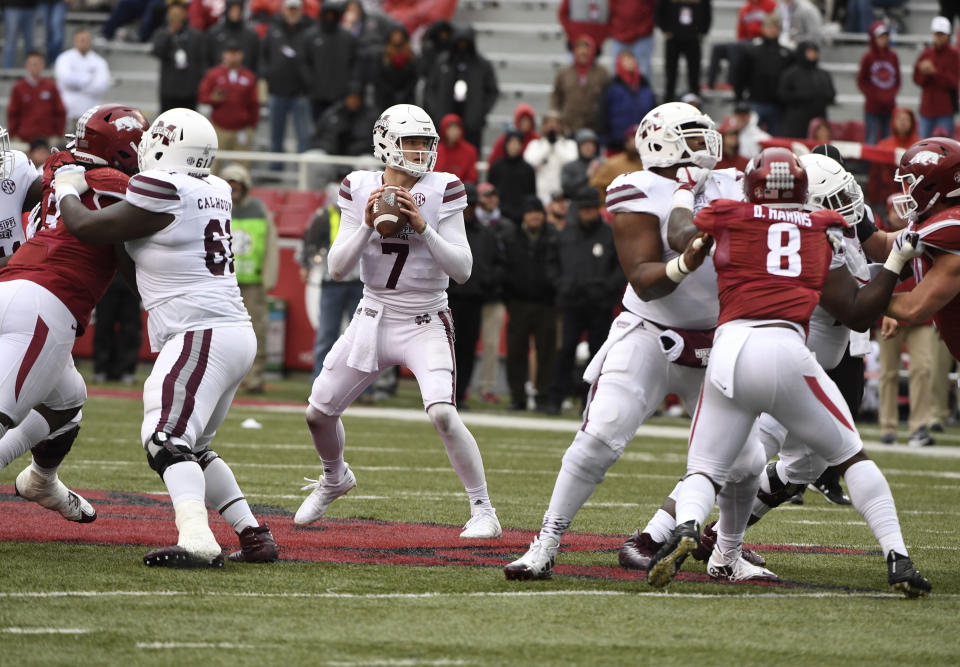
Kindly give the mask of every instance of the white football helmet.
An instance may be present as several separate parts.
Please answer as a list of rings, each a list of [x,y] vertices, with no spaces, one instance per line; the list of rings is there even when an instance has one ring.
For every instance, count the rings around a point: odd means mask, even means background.
[[[691,163],[701,168],[712,169],[722,158],[722,137],[716,129],[714,121],[695,107],[685,103],[672,102],[659,105],[646,114],[639,124],[635,137],[635,143],[644,168],[667,167]],[[689,140],[703,139],[704,147],[696,150],[690,149]]]
[[[397,169],[413,176],[418,176],[432,171],[436,162],[439,137],[431,118],[421,107],[408,104],[399,104],[390,107],[384,111],[374,125],[373,132],[374,155],[388,166]],[[431,140],[429,150],[423,151],[405,151],[419,153],[420,162],[413,162],[404,155],[403,139],[410,137],[425,137]]]
[[[864,196],[862,190],[851,173],[847,171],[835,160],[825,155],[811,153],[798,157],[808,177],[808,190],[805,209],[811,211],[827,209],[833,210],[841,214],[849,225],[856,225],[862,219],[864,212]]]
[[[0,126],[0,179],[7,179],[11,177],[13,172],[15,157],[11,149],[8,131],[4,127]]]
[[[138,148],[138,163],[141,171],[156,169],[184,173],[197,177],[204,177],[210,174],[210,167],[217,153],[218,143],[216,132],[208,119],[195,111],[183,108],[177,108],[166,111],[158,116],[143,135]]]

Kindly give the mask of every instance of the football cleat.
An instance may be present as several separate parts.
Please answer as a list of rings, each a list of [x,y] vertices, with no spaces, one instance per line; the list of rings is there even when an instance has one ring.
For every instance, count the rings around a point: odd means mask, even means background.
[[[676,526],[667,542],[654,556],[649,565],[647,580],[650,585],[656,588],[665,588],[679,571],[680,567],[689,554],[695,550],[699,544],[700,528],[693,519]]]
[[[357,486],[356,476],[348,466],[342,480],[336,485],[326,483],[326,477],[316,480],[308,478],[303,478],[309,483],[300,490],[311,490],[310,494],[303,502],[294,517],[294,523],[298,525],[308,525],[322,518],[332,502],[338,498],[344,495]]]
[[[464,526],[464,528],[459,537],[466,539],[493,539],[502,536],[502,530],[494,509],[490,509],[478,513],[472,516]]]
[[[179,545],[163,547],[151,551],[144,556],[145,565],[152,567],[197,568],[209,567],[214,568],[223,568],[224,561],[222,553],[212,556],[191,552]]]
[[[911,434],[908,441],[908,445],[911,447],[921,447],[932,446],[936,443],[928,431],[926,427],[920,427]]]
[[[932,588],[931,583],[915,569],[910,558],[891,550],[887,556],[888,582],[893,590],[901,592],[908,598],[914,598],[925,596],[931,592]]]
[[[621,547],[618,556],[619,564],[626,569],[643,570],[648,570],[650,561],[664,543],[654,541],[649,534],[638,530],[630,535]]]
[[[728,562],[718,548],[714,548],[707,565],[707,574],[714,579],[743,583],[766,581],[778,581],[779,577],[768,569],[750,563],[740,554],[732,562]]]
[[[512,562],[504,567],[504,572],[507,580],[535,580],[550,579],[552,575],[552,568],[555,563],[559,542],[553,538],[546,538],[542,540],[538,536],[531,543],[527,552],[520,558]]]
[[[776,471],[776,461],[771,461],[767,465],[764,473],[767,477],[771,491],[767,493],[762,490],[758,490],[757,495],[758,499],[770,508],[774,508],[787,501],[792,500],[793,496],[800,492],[806,486],[801,484],[784,483],[779,477]]]
[[[59,512],[66,520],[82,523],[89,523],[95,521],[97,515],[95,509],[83,497],[67,488],[59,479],[55,472],[51,477],[36,472],[31,465],[24,469],[17,477],[15,481],[15,489],[16,495],[40,505],[50,510]]]
[[[716,544],[717,534],[715,530],[716,522],[712,522],[705,527],[700,538],[700,546],[690,555],[696,560],[703,562],[708,561],[711,556]],[[753,565],[762,567],[766,565],[765,559],[759,554],[745,547],[741,547],[742,558]]]
[[[265,525],[256,527],[250,526],[243,529],[238,535],[241,549],[229,554],[228,559],[234,562],[261,563],[272,563],[278,560],[279,552],[278,547],[268,527]]]
[[[852,505],[850,498],[844,492],[840,484],[840,477],[834,468],[827,468],[819,478],[807,487],[821,493],[830,504],[839,505]]]

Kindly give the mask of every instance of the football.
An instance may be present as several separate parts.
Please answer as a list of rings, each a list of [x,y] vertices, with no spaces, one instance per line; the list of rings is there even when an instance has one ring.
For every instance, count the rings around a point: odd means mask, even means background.
[[[400,233],[408,223],[409,219],[408,215],[401,210],[397,195],[399,188],[389,185],[373,204],[373,223],[376,230],[382,237],[392,237]]]

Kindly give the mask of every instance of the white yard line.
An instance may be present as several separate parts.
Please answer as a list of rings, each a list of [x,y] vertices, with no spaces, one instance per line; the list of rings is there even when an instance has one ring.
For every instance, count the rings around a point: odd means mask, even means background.
[[[9,627],[5,628],[0,628],[0,633],[27,635],[72,635],[87,634],[93,632],[93,630],[81,628],[32,628]]]
[[[225,642],[136,642],[135,647],[141,649],[259,649],[263,646]]]

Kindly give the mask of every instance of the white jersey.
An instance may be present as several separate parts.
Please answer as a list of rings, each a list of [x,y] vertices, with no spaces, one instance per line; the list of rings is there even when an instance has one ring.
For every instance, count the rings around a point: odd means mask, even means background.
[[[12,150],[13,160],[13,166],[11,177],[0,180],[0,258],[12,255],[26,240],[22,219],[23,205],[30,187],[38,177],[39,173],[27,156],[22,151]]]
[[[719,312],[717,279],[712,260],[709,256],[701,266],[676,287],[672,293],[651,301],[642,301],[629,283],[622,303],[625,309],[657,324],[684,329],[709,329],[716,326]],[[643,213],[658,216],[663,250],[661,261],[665,262],[677,256],[667,243],[668,223],[676,181],[658,175],[650,171],[637,171],[618,176],[607,189],[606,206],[611,213]],[[697,195],[694,207],[695,214],[715,199],[742,200],[742,174],[734,169],[713,170],[701,194]]]
[[[418,313],[440,310],[446,305],[446,291],[450,278],[435,260],[420,235],[408,225],[398,236],[385,238],[373,233],[373,237],[363,250],[360,259],[360,278],[364,285],[364,295],[399,311]],[[410,190],[424,220],[436,233],[450,216],[459,216],[466,205],[466,194],[463,184],[455,175],[442,172],[431,172],[424,175]],[[383,184],[383,173],[374,171],[354,171],[344,178],[339,191],[338,202],[342,215],[341,230],[363,224],[366,203],[372,191]]]
[[[136,265],[137,283],[144,307],[148,312],[148,329],[152,351],[158,351],[166,340],[175,334],[214,327],[247,324],[251,320],[244,306],[234,269],[231,242],[231,187],[217,176],[198,178],[175,172],[150,170],[131,177],[127,187],[126,200],[137,207],[153,212],[174,214],[175,218],[167,227],[147,237],[126,242],[125,247]]]

